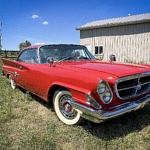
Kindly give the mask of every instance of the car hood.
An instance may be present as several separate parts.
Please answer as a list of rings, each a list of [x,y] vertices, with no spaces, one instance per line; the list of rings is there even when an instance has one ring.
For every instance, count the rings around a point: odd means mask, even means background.
[[[101,72],[117,76],[117,77],[128,76],[126,75],[137,74],[143,72],[150,72],[150,66],[148,65],[143,65],[124,63],[108,62],[92,61],[79,61],[73,62],[73,61],[71,62],[63,62],[63,67],[67,67],[67,69],[70,69],[76,71],[83,71],[89,73],[91,72],[89,71]]]

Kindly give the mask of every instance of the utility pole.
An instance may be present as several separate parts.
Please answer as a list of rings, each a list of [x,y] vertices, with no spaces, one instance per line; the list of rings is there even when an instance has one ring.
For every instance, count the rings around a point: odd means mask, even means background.
[[[2,28],[2,23],[0,21],[0,52],[2,49],[2,29],[1,26]]]

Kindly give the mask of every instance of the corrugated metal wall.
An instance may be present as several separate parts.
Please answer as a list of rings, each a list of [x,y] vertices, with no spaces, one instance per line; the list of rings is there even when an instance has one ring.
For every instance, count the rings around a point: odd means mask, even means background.
[[[87,46],[94,55],[94,52],[95,46],[103,46],[104,56],[104,60],[108,60],[110,54],[115,54],[116,56],[117,61],[122,62],[128,62],[126,61],[140,63],[140,62],[145,63],[150,63],[150,23],[145,23],[141,24],[138,24],[122,26],[105,28],[89,30],[81,30],[80,33],[80,44]]]

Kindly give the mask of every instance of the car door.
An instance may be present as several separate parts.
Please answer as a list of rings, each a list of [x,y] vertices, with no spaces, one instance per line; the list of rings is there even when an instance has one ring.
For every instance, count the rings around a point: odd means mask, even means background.
[[[35,93],[37,85],[38,80],[38,76],[37,78],[35,69],[36,68],[38,64],[38,60],[37,49],[26,49],[28,50],[24,50],[20,55],[17,60],[18,64],[18,67],[16,71],[17,75],[18,75],[16,79],[15,79],[19,86],[20,86],[30,91],[31,92]]]

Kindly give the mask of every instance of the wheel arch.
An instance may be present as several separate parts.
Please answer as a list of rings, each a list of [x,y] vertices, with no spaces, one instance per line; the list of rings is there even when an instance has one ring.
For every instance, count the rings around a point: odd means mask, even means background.
[[[47,100],[50,102],[54,101],[53,100],[54,93],[59,89],[63,89],[61,90],[65,89],[63,90],[68,90],[71,94],[73,98],[74,99],[81,102],[81,99],[84,99],[85,101],[85,93],[89,93],[90,91],[85,88],[85,89],[75,87],[68,85],[66,85],[58,83],[56,84],[54,84],[50,87],[48,91],[48,95]]]
[[[12,74],[6,74],[6,77],[9,78],[9,76]]]
[[[48,94],[48,101],[51,102],[53,101],[54,93],[59,89],[64,89],[69,91],[66,87],[56,84],[52,85],[49,89]]]

